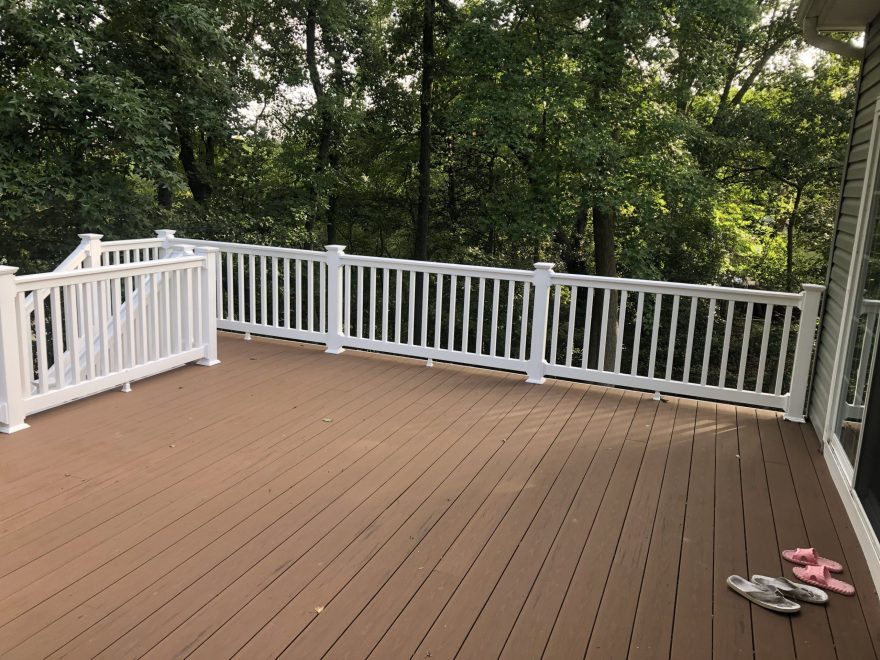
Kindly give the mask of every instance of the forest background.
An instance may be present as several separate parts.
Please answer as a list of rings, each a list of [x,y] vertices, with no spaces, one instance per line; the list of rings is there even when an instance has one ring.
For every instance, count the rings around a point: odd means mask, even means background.
[[[52,269],[78,241],[76,233],[99,232],[109,239],[145,237],[166,226],[185,236],[304,248],[342,242],[349,253],[516,267],[554,260],[560,271],[797,291],[803,281],[823,283],[856,87],[858,63],[806,47],[800,36],[794,0],[293,0],[0,0],[0,262],[22,267],[22,273]]]

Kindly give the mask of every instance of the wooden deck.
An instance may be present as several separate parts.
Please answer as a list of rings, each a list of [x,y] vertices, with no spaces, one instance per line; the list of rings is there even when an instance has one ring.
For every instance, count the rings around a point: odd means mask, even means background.
[[[524,384],[522,376],[352,352],[330,357],[314,346],[224,336],[219,368],[189,367],[136,384],[132,394],[108,393],[31,418],[32,429],[0,440],[0,658],[76,657],[331,658],[729,658],[873,659],[880,648],[880,605],[852,530],[807,426],[781,422],[777,413],[672,398],[658,403],[638,392],[554,381],[538,386]],[[833,596],[828,607],[807,606],[791,619],[752,606],[725,588],[730,573],[791,574],[778,555],[781,548],[812,545],[844,563],[859,592],[856,598]]]

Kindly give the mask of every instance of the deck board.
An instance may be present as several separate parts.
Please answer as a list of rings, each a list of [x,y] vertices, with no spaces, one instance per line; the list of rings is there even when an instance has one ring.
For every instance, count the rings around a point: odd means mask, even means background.
[[[783,422],[777,413],[669,397],[658,403],[643,393],[553,380],[542,386],[526,385],[518,375],[437,363],[432,370],[419,361],[352,351],[329,357],[317,346],[225,335],[220,338],[221,367],[187,367],[135,384],[132,394],[110,392],[30,418],[33,428],[0,441],[0,657],[244,657],[678,658],[711,657],[872,658],[880,647],[880,601],[815,441],[804,426]],[[724,586],[726,575],[789,571],[778,550],[810,543],[843,560],[859,594],[788,619],[754,608]]]

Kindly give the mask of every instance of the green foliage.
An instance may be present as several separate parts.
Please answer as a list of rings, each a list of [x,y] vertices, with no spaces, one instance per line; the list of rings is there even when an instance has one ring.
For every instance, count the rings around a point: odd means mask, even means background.
[[[598,209],[613,215],[617,269],[624,276],[781,288],[822,280],[854,94],[856,65],[822,53],[806,67],[791,0],[602,0],[577,4],[558,0],[437,1],[429,253],[433,259],[525,267],[536,259],[557,261],[563,271],[594,272],[593,220]],[[308,248],[326,242],[325,222],[334,217],[338,239],[350,252],[409,257],[418,200],[418,141],[421,4],[410,0],[107,0],[99,4],[70,0],[0,0],[0,259],[33,270],[51,267],[84,230],[115,237],[144,235],[157,226],[174,226],[186,235]],[[322,94],[317,101],[306,57],[307,16],[317,21],[315,63]],[[790,253],[786,238],[790,226],[795,240]]]

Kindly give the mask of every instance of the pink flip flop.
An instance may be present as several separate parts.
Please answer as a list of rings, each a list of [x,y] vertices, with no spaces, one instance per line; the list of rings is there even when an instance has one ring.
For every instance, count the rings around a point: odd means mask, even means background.
[[[793,550],[783,550],[782,557],[789,562],[803,566],[822,566],[827,567],[830,572],[839,573],[843,571],[843,567],[838,562],[819,556],[814,547],[805,549],[798,548]]]
[[[823,589],[847,596],[853,596],[856,590],[852,585],[832,577],[829,570],[826,566],[808,566],[806,567],[797,567],[793,568],[793,572],[796,577],[804,583],[819,587]]]

